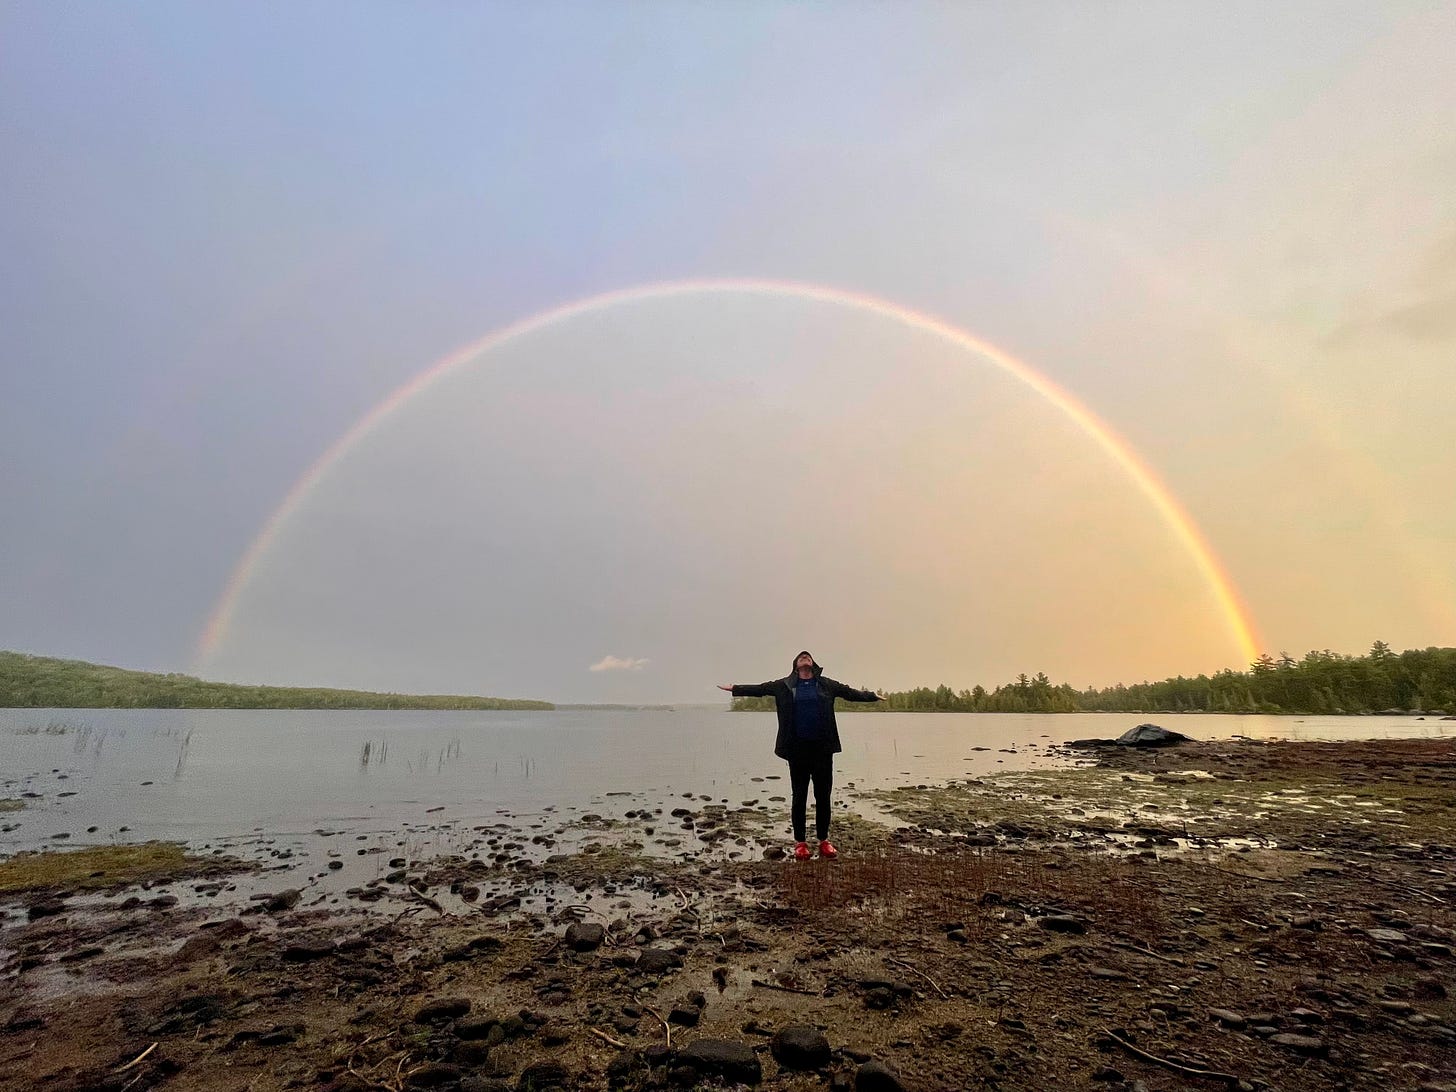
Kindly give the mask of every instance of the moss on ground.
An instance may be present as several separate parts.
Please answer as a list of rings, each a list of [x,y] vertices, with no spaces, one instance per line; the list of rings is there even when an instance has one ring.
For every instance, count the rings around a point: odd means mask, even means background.
[[[163,842],[149,842],[141,844],[93,847],[64,851],[25,852],[0,862],[0,895],[52,889],[95,890],[119,887],[146,881],[166,881],[218,870],[219,862],[215,859],[188,856],[181,845]]]
[[[0,813],[20,810],[25,806],[23,800],[12,798],[0,798]]]

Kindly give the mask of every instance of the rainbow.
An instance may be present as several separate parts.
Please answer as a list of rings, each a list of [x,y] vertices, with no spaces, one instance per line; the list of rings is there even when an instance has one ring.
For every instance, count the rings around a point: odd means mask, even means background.
[[[203,629],[195,661],[200,665],[214,653],[228,629],[240,596],[282,529],[335,464],[402,405],[447,374],[502,345],[558,323],[630,303],[701,294],[766,295],[834,305],[876,315],[939,338],[989,362],[1036,393],[1079,427],[1124,473],[1146,499],[1193,562],[1221,608],[1228,631],[1248,663],[1261,648],[1252,619],[1233,582],[1197,525],[1156,473],[1119,434],[1069,392],[1002,349],[936,317],[866,293],[807,283],[761,279],[697,279],[639,285],[572,301],[516,321],[444,357],[392,392],[344,433],[303,473],[259,532],[233,570]]]

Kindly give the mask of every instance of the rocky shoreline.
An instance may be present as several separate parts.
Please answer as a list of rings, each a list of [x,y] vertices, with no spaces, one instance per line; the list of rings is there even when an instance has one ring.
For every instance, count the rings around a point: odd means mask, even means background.
[[[110,1089],[561,1090],[746,1087],[770,1089],[1305,1089],[1456,1090],[1456,742],[1436,739],[1345,743],[1194,743],[1153,752],[1101,747],[1083,768],[1022,772],[862,795],[860,812],[886,820],[837,819],[838,861],[660,859],[611,838],[538,861],[487,854],[396,859],[389,875],[342,906],[312,905],[299,890],[266,891],[240,905],[180,903],[134,883],[89,896],[58,883],[0,897],[11,909],[0,937],[0,1089]],[[698,805],[648,817],[706,843],[741,836],[732,811]]]

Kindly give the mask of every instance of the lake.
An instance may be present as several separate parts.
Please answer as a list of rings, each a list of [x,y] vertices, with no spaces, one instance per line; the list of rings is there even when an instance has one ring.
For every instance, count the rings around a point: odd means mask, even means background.
[[[18,826],[0,838],[4,850],[32,847],[66,831],[74,844],[110,841],[124,825],[128,840],[216,838],[262,829],[274,833],[408,821],[442,809],[449,819],[491,821],[500,813],[604,805],[617,793],[662,801],[684,793],[732,800],[765,792],[760,778],[787,770],[773,755],[774,715],[697,707],[672,711],[594,710],[470,712],[406,711],[0,710],[0,796],[36,792],[25,810],[0,817]],[[1234,738],[1317,740],[1456,736],[1456,721],[1410,717],[1305,717],[1103,714],[1024,715],[904,713],[847,714],[840,716],[844,752],[836,760],[836,783],[872,789],[1067,762],[1045,746],[1092,736],[1113,736],[1149,719],[1201,739]]]

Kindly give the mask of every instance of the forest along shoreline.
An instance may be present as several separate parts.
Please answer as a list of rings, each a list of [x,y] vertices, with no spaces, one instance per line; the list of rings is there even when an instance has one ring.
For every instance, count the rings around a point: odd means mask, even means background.
[[[411,904],[388,912],[357,900],[341,909],[305,906],[294,889],[228,909],[171,903],[142,887],[198,868],[193,884],[225,884],[227,863],[150,849],[120,875],[93,859],[82,874],[0,862],[0,902],[10,910],[0,941],[0,1088],[606,1089],[743,1085],[773,1088],[1080,1088],[1456,1089],[1456,742],[1429,739],[1322,743],[1223,741],[1147,750],[1100,746],[1080,768],[1020,772],[862,794],[862,805],[886,823],[851,817],[836,825],[839,861],[662,861],[608,838],[541,861],[450,857],[401,862]],[[698,804],[671,818],[702,838],[752,820]],[[546,913],[522,913],[523,897],[546,884],[563,893]],[[491,882],[505,895],[463,902],[460,895]]]

